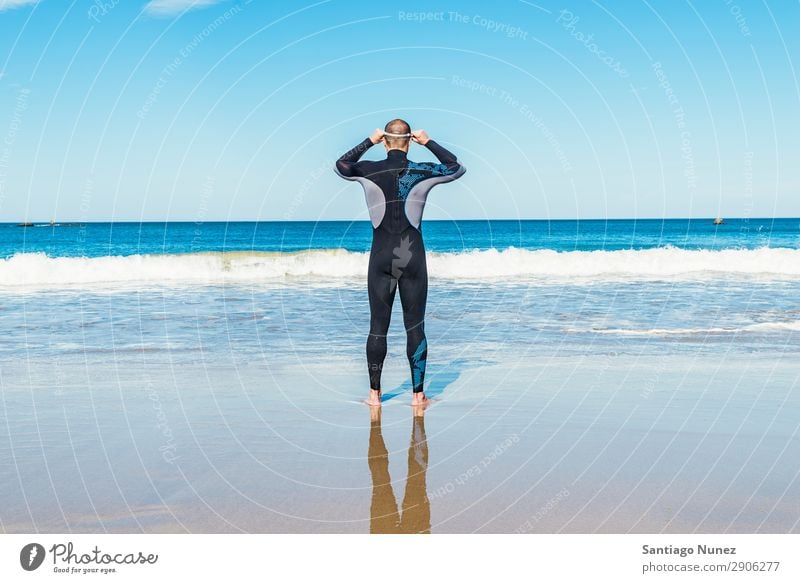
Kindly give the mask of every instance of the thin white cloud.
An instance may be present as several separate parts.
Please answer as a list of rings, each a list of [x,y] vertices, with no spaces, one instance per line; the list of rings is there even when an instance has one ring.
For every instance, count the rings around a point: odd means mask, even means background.
[[[35,4],[39,2],[39,0],[0,0],[0,11],[3,11],[29,5]]]
[[[171,15],[180,13],[186,10],[205,7],[220,3],[225,0],[150,0],[145,7],[145,11],[151,14],[158,15]]]

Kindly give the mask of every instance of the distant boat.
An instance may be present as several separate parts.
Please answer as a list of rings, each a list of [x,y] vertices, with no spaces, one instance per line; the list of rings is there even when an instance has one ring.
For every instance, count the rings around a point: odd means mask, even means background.
[[[60,223],[52,220],[47,223],[22,223],[18,225],[21,226],[47,227],[64,227],[83,226],[83,223],[76,222]]]
[[[720,225],[725,224],[724,219],[723,221],[722,217],[718,216],[713,222],[712,224],[715,225]]]

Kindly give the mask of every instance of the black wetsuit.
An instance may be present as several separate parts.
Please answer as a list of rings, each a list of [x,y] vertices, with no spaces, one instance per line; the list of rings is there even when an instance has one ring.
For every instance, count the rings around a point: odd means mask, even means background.
[[[420,228],[422,215],[428,192],[435,184],[452,181],[460,176],[466,171],[453,154],[432,140],[427,141],[426,147],[439,159],[440,163],[418,163],[408,160],[405,152],[398,149],[388,150],[386,159],[378,161],[358,161],[373,144],[368,138],[339,158],[336,164],[336,172],[344,178],[360,182],[364,190],[373,229],[373,237],[368,272],[368,292],[371,316],[370,329],[366,348],[371,389],[379,389],[382,369],[387,350],[386,336],[388,332],[395,292],[399,286],[405,328],[407,333],[407,353],[411,369],[413,392],[422,392],[427,356],[427,345],[424,329],[424,318],[427,295],[427,270],[424,244]]]

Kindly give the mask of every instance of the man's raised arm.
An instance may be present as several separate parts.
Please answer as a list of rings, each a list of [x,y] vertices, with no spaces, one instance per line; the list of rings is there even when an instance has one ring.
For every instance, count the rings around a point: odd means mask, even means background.
[[[347,178],[361,175],[357,163],[366,151],[372,146],[376,144],[383,139],[383,130],[376,129],[371,135],[353,148],[341,156],[337,161],[335,167],[337,174]]]
[[[412,132],[412,140],[428,148],[437,158],[442,163],[435,168],[435,173],[443,176],[456,175],[454,178],[460,177],[466,170],[458,161],[456,156],[448,150],[430,138],[424,130],[416,130]]]

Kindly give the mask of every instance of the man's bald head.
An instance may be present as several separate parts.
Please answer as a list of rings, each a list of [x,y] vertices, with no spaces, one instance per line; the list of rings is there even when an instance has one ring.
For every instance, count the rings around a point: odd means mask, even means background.
[[[407,122],[401,119],[394,119],[387,123],[384,130],[387,134],[397,134],[401,135],[410,134],[410,126]],[[409,147],[410,139],[410,135],[406,137],[398,137],[385,134],[384,139],[388,149],[400,149],[407,152]]]

